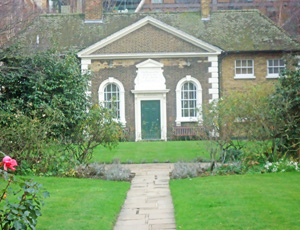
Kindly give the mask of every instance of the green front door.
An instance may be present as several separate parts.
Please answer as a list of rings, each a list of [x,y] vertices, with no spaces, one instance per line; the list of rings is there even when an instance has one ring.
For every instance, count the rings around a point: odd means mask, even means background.
[[[150,140],[161,139],[161,132],[160,111],[160,103],[159,99],[154,101],[141,101],[141,121],[142,135],[142,139],[146,140]]]

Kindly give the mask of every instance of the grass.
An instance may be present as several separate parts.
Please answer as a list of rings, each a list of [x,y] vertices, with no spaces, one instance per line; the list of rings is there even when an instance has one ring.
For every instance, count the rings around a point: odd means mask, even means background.
[[[132,161],[132,163],[137,163],[170,162],[177,162],[178,160],[187,161],[192,161],[199,157],[205,159],[209,159],[209,154],[207,150],[207,146],[209,145],[209,141],[170,141],[166,142],[122,142],[114,149],[110,150],[99,145],[94,151],[94,156],[92,161],[95,162],[111,163],[113,159],[118,158],[123,163],[128,163],[128,161]]]
[[[177,229],[185,230],[206,229],[274,229],[278,230],[283,229],[300,229],[300,198],[299,194],[300,188],[300,173],[277,173],[275,174],[264,174],[209,177],[179,180],[175,180],[170,182],[171,191],[175,208],[175,214]]]
[[[130,186],[130,183],[126,182],[115,182],[98,180],[66,178],[34,177],[35,180],[43,185],[50,194],[50,198],[45,199],[45,205],[42,209],[42,216],[38,218],[37,230],[63,230],[67,229],[78,230],[112,230],[114,224],[126,197],[126,193]]]

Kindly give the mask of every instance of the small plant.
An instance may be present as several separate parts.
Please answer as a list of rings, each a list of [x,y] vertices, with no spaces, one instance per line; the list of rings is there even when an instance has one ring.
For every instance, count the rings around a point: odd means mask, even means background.
[[[112,164],[107,170],[105,173],[105,176],[106,180],[115,181],[129,181],[130,179],[130,173],[131,173],[129,169],[121,166],[120,164]]]
[[[229,164],[224,164],[219,167],[215,168],[214,170],[215,174],[219,175],[223,175],[240,174],[244,174],[246,170],[244,166],[240,163],[231,163]]]
[[[174,165],[174,168],[171,173],[171,178],[174,179],[178,179],[189,178],[196,177],[198,173],[198,169],[197,165],[189,163],[188,163],[179,162]]]
[[[291,161],[283,159],[281,159],[277,162],[268,162],[268,160],[264,166],[264,167],[266,170],[266,172],[287,172],[296,171],[300,171],[300,169],[298,165],[298,162]]]
[[[127,159],[126,162],[128,164],[132,164],[134,162],[131,160]]]
[[[92,163],[88,165],[80,165],[75,168],[75,173],[77,177],[88,178],[101,178],[105,173],[105,165],[103,164]]]
[[[158,159],[154,159],[153,163],[158,163],[160,161]]]
[[[18,166],[16,160],[12,159],[8,156],[5,156],[0,164],[0,167],[4,166],[4,171],[0,169],[0,174],[7,183],[5,187],[0,189],[0,203],[5,200],[7,204],[1,205],[0,214],[0,226],[1,230],[12,230],[31,229],[35,230],[35,226],[37,225],[37,219],[41,214],[41,207],[43,203],[42,197],[49,197],[49,193],[45,191],[40,195],[42,185],[32,181],[33,180],[18,180],[12,175],[7,173],[7,168],[12,169],[10,170],[15,171],[15,166]],[[16,191],[10,186],[19,186],[19,189]],[[19,195],[16,199],[15,195]],[[19,201],[15,204],[15,200]]]
[[[147,163],[147,159],[143,159],[142,161],[141,159],[141,164],[143,164]]]
[[[121,162],[119,158],[115,158],[112,160],[112,164],[120,164]]]

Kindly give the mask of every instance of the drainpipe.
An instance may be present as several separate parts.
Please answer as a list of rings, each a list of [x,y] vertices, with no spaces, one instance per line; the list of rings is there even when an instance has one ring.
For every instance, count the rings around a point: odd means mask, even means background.
[[[135,13],[138,13],[141,9],[143,6],[145,2],[145,0],[141,0],[141,1],[135,11]]]

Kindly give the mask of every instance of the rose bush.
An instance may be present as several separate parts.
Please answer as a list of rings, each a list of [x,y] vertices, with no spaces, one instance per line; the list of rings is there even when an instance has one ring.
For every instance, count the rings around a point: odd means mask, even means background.
[[[0,164],[0,175],[2,178],[0,181],[0,203],[5,200],[6,204],[0,206],[0,226],[1,230],[9,230],[34,229],[37,224],[37,220],[38,216],[41,216],[41,207],[43,203],[42,197],[48,197],[49,193],[45,191],[41,193],[41,189],[42,185],[32,181],[33,180],[26,180],[22,179],[18,180],[14,175],[7,173],[8,169],[15,171],[15,166],[18,166],[17,161],[8,156],[5,156]],[[1,169],[3,166],[4,170]],[[6,182],[6,184],[2,182]],[[16,196],[18,196],[16,200]],[[14,201],[18,200],[18,202]],[[20,187],[17,189],[15,188]]]

